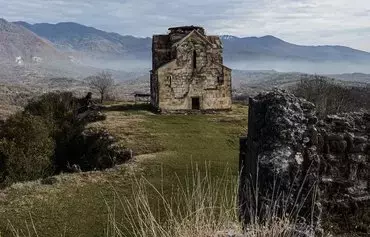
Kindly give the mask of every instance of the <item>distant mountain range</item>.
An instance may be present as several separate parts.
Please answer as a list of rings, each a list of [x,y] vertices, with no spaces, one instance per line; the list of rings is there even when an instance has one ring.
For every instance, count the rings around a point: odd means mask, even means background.
[[[87,76],[92,75],[104,69],[110,69],[103,67],[96,67],[86,64],[81,63],[81,53],[78,51],[64,51],[45,38],[38,35],[19,24],[10,23],[3,19],[0,19],[0,83],[5,82],[18,83],[33,85],[38,81],[42,81],[46,78],[61,78],[66,77],[82,79]],[[126,72],[121,64],[121,69],[117,70],[111,69],[110,71],[117,80],[124,80],[133,79],[149,71],[147,70],[137,70],[134,72]]]
[[[25,22],[14,22],[32,31],[36,34],[54,43],[57,48],[64,50],[70,50],[81,51],[95,54],[99,53],[107,55],[111,55],[130,56],[139,59],[146,58],[150,58],[151,48],[151,38],[139,38],[131,36],[123,36],[116,33],[110,33],[90,27],[70,22],[54,24],[41,23],[32,25]],[[302,46],[289,43],[277,38],[273,36],[255,37],[247,37],[241,38],[228,35],[221,36],[224,46],[224,54],[225,60],[233,61],[246,60],[283,60],[320,61],[349,61],[353,62],[364,61],[370,61],[370,53],[342,46]]]
[[[70,22],[54,24],[43,23],[37,24],[30,24],[26,22],[17,22],[9,23],[1,18],[0,23],[0,61],[6,59],[12,62],[20,63],[24,60],[38,61],[40,57],[45,61],[49,58],[67,59],[67,61],[97,68],[108,68],[126,71],[149,70],[151,66],[151,37],[143,38],[107,32],[79,24]],[[246,37],[242,38],[229,35],[221,36],[224,47],[224,58],[226,65],[234,69],[249,70],[270,70],[312,73],[319,73],[334,74],[359,72],[370,73],[370,53],[342,46],[304,46],[292,44],[272,36],[256,37]]]
[[[280,59],[305,60],[314,62],[317,61],[370,61],[370,53],[342,46],[304,46],[292,44],[270,35],[266,36],[260,37],[248,37],[240,38],[232,36],[221,36],[224,46],[224,53],[226,58],[234,60],[257,59]]]
[[[117,98],[131,98],[133,91],[148,93],[150,89],[149,82],[149,72],[151,65],[151,38],[140,38],[107,32],[75,23],[41,24],[29,24],[25,22],[9,22],[0,18],[0,104],[11,104],[15,106],[23,105],[28,99],[48,91],[69,90],[82,97],[89,89],[83,79],[104,69],[109,69],[117,83]],[[304,73],[332,74],[329,76],[338,79],[345,85],[368,87],[370,83],[370,74],[370,53],[341,46],[302,46],[291,44],[273,36],[239,38],[234,36],[221,35],[224,47],[224,63],[233,69],[233,88],[239,93],[246,93],[252,95],[258,92],[275,86],[285,88],[296,84]]]
[[[151,38],[139,38],[131,36],[123,36],[119,34],[107,32],[75,23],[69,22],[54,24],[41,23],[32,25],[25,22],[13,22],[16,24],[24,27],[38,35],[52,42],[59,50],[68,51],[78,51],[86,53],[91,56],[122,57],[136,59],[149,58],[151,50]]]

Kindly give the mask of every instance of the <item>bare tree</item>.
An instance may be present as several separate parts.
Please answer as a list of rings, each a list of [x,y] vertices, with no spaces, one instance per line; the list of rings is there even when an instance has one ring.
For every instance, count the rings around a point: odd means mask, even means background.
[[[304,76],[293,92],[297,96],[302,97],[312,102],[316,105],[317,111],[319,116],[322,117],[326,116],[328,114],[334,114],[342,112],[346,112],[355,111],[361,108],[366,108],[366,104],[362,105],[360,101],[366,100],[368,93],[365,88],[358,88],[350,87],[342,85],[335,83],[334,79],[328,78],[323,76],[315,75],[308,75]]]
[[[103,103],[104,97],[105,99],[107,95],[114,85],[114,79],[112,78],[112,74],[106,71],[103,71],[97,74],[98,75],[88,77],[87,80],[91,88],[98,91],[100,95],[100,102]]]

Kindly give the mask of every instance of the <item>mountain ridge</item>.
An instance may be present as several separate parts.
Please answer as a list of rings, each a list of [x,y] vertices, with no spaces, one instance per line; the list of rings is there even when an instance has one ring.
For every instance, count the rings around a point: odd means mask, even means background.
[[[368,66],[370,62],[370,53],[365,51],[359,50],[344,46],[338,45],[317,45],[313,46],[293,44],[271,35],[259,37],[240,37],[229,35],[220,35],[223,45],[224,64],[232,68],[244,70],[265,70],[274,69],[278,71],[299,71],[309,73],[344,73],[359,72],[370,73]],[[89,66],[117,69],[124,67],[135,68],[149,68],[151,64],[151,52],[152,42],[150,37],[137,37],[130,35],[123,35],[112,32],[108,32],[88,26],[72,22],[62,22],[54,24],[44,23],[30,24],[26,22],[14,22],[14,24],[28,29],[40,37],[50,41],[56,49],[78,58],[82,62]]]
[[[54,24],[44,23],[30,24],[26,22],[13,22],[16,24],[21,25],[32,31],[38,35],[51,41],[59,49],[66,51],[81,51],[92,55],[103,54],[115,56],[134,56],[138,53],[146,53],[151,46],[151,40],[149,37],[145,38],[140,38],[128,35],[124,36],[114,32],[107,32],[91,27],[72,22],[62,22]]]
[[[105,45],[110,41],[111,48],[107,47],[96,48],[95,52],[104,52],[122,54],[129,52],[150,50],[151,44],[151,37],[137,37],[130,35],[123,35],[113,32],[108,32],[92,27],[73,22],[62,22],[54,24],[44,23],[30,24],[26,22],[13,22],[27,28],[42,37],[44,37],[57,45],[67,46],[69,42],[73,50],[94,51],[94,48],[84,47],[84,45],[68,40],[69,36],[73,35],[79,38],[82,43],[97,40],[104,40],[98,43]],[[362,55],[366,60],[370,60],[370,53],[362,50],[354,49],[350,47],[338,45],[302,45],[290,43],[274,36],[270,35],[259,37],[241,37],[230,35],[221,35],[224,45],[226,57],[229,57],[228,53],[232,54],[238,52],[260,53],[268,55],[275,55],[279,57],[298,57],[299,53],[301,57],[314,60],[331,59],[337,60],[342,59],[346,60],[348,56],[354,57],[354,54]],[[304,56],[308,52],[303,52],[304,48],[311,50],[315,48],[316,54],[321,53],[317,51],[325,50],[324,54],[336,54],[335,58],[320,56]],[[284,52],[278,48],[279,46],[287,48],[291,50],[299,50],[298,54]],[[263,51],[261,46],[266,46]],[[343,54],[342,57],[337,55]]]
[[[65,57],[53,46],[52,42],[40,37],[33,32],[23,27],[9,22],[4,19],[0,19],[0,61],[17,61],[19,64],[23,62],[37,62],[41,60],[54,59],[62,59]]]

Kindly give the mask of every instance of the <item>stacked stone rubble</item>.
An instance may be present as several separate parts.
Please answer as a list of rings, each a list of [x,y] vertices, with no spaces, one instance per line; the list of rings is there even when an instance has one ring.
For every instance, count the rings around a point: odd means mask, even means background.
[[[370,114],[356,113],[327,116],[326,120],[317,120],[314,104],[298,98],[284,91],[276,90],[265,94],[262,94],[250,100],[248,137],[241,139],[240,156],[241,178],[240,193],[241,215],[246,224],[253,222],[253,214],[265,219],[264,214],[274,206],[274,213],[281,216],[286,212],[296,217],[304,230],[311,230],[311,234],[315,233],[321,233],[321,214],[323,209],[329,219],[328,212],[348,213],[349,207],[361,207],[368,211],[370,196],[370,145],[369,141],[370,123]]]
[[[241,157],[241,195],[240,201],[242,208],[242,218],[247,223],[253,222],[253,216],[264,219],[274,216],[282,217],[286,213],[297,217],[304,230],[312,229],[319,229],[321,210],[319,204],[315,201],[316,191],[315,186],[318,182],[319,157],[315,151],[315,147],[310,142],[309,136],[317,119],[314,114],[314,108],[313,104],[297,98],[289,94],[277,90],[267,94],[260,95],[250,101],[248,136],[245,140],[246,144],[245,155]],[[310,213],[313,208],[314,214]]]
[[[318,152],[321,157],[320,171],[321,181],[320,185],[321,197],[321,201],[326,211],[325,219],[332,222],[340,228],[345,227],[347,231],[358,231],[370,234],[370,131],[370,115],[365,113],[350,113],[346,114],[331,115],[317,124],[318,136]]]

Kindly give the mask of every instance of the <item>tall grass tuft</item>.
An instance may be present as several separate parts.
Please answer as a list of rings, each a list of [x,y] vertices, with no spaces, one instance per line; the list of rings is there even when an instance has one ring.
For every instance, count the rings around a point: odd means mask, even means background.
[[[125,236],[144,237],[226,237],[230,236],[257,237],[290,237],[299,236],[296,226],[297,220],[291,220],[289,215],[283,216],[275,216],[275,212],[269,212],[273,215],[264,220],[256,220],[244,229],[239,219],[239,208],[237,204],[238,184],[237,177],[233,176],[227,170],[223,175],[216,177],[211,177],[207,168],[202,171],[196,166],[188,177],[181,179],[178,177],[176,183],[168,193],[162,186],[158,188],[143,177],[138,177],[134,178],[132,191],[134,199],[123,197],[119,198],[119,202],[124,211],[124,218],[120,223],[116,217],[116,209],[108,206],[109,212],[107,231],[107,237],[121,237]]]
[[[115,209],[109,208],[109,216],[107,236],[112,237],[112,236],[159,237],[212,236],[219,231],[226,231],[230,230],[241,231],[241,227],[238,223],[238,211],[236,207],[237,187],[237,179],[229,178],[233,176],[227,175],[228,171],[219,177],[211,177],[207,171],[201,172],[197,165],[194,170],[188,177],[182,178],[178,177],[174,185],[170,188],[165,189],[163,183],[160,187],[156,187],[143,177],[134,177],[132,190],[134,199],[130,198],[122,197],[118,200],[124,211],[123,223],[117,223]]]
[[[115,192],[113,205],[106,202],[108,212],[104,237],[111,237],[297,237],[306,236],[295,216],[288,214],[280,216],[275,210],[277,206],[272,205],[268,215],[261,218],[257,217],[256,212],[251,212],[251,225],[243,226],[239,219],[238,192],[238,178],[228,170],[218,176],[212,176],[209,167],[200,169],[197,165],[184,177],[177,177],[175,181],[162,178],[161,185],[157,185],[147,180],[144,176],[132,177],[131,195],[123,196]],[[31,224],[26,223],[25,231],[20,231],[9,223],[11,233],[13,237],[36,237],[43,236],[34,224],[31,216]],[[58,236],[67,236],[66,231]],[[271,198],[276,198],[280,195],[274,194]]]

